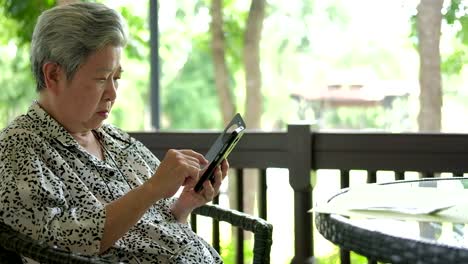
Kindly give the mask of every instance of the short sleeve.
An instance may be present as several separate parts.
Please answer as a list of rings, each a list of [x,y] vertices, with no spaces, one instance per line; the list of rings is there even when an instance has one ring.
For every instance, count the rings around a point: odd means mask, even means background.
[[[6,151],[0,155],[0,215],[3,222],[18,231],[29,236],[34,239],[72,251],[92,255],[98,254],[105,223],[105,207],[100,202],[94,201],[91,194],[87,192],[86,188],[81,188],[78,180],[73,188],[67,187],[60,176],[61,172],[65,173],[65,163],[60,164],[60,160],[47,160],[47,163],[51,163],[64,170],[55,173],[50,170],[44,161],[45,157],[31,148],[25,147],[16,147],[17,150]],[[83,203],[75,204],[68,199],[72,193],[82,199]]]
[[[160,164],[160,160],[141,142],[135,139],[135,147],[138,152],[140,156],[152,170],[151,173],[153,174],[155,173],[157,168]]]

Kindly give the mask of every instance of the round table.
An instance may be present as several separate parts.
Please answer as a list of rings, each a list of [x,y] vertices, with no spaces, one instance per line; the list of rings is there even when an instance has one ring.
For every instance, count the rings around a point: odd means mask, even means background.
[[[331,213],[315,212],[316,227],[323,236],[343,249],[353,251],[375,261],[395,263],[423,263],[427,264],[436,263],[468,263],[468,220],[464,223],[456,223],[448,221],[426,221],[372,217],[352,217]],[[401,181],[379,184],[381,186],[395,187],[395,185],[412,188],[427,187],[445,191],[452,190],[468,189],[468,178],[459,177],[451,178],[436,178],[416,180]],[[348,188],[341,191],[328,200],[328,204],[339,197],[344,198],[350,189]]]

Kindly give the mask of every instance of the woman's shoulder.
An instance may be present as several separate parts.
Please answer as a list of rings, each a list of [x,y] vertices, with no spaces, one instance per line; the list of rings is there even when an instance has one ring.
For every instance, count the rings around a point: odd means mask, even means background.
[[[35,122],[31,122],[26,115],[20,115],[11,122],[3,129],[0,132],[0,141],[4,141],[5,139],[16,138],[21,139],[34,137],[38,135],[36,126]]]
[[[100,129],[102,133],[106,134],[103,136],[112,138],[112,142],[111,145],[115,147],[119,147],[125,149],[130,146],[134,146],[132,148],[142,155],[147,157],[147,160],[154,160],[155,156],[151,152],[142,142],[137,139],[133,137],[128,133],[122,130],[122,129],[110,124],[103,124]]]
[[[124,131],[120,128],[114,125],[110,124],[103,124],[101,127],[102,131],[106,134],[111,137],[130,144],[134,142],[134,140],[128,133]]]
[[[16,149],[18,150],[26,148],[32,144],[41,141],[41,136],[38,129],[35,127],[35,123],[30,121],[25,115],[22,115],[13,120],[9,125],[0,131],[0,152],[8,151],[6,150],[11,149]]]

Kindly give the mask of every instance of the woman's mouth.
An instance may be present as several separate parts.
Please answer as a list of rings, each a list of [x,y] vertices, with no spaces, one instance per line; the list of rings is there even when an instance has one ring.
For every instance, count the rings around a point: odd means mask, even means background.
[[[99,115],[105,118],[107,118],[109,114],[109,111],[99,111],[98,113],[97,111],[98,115]]]

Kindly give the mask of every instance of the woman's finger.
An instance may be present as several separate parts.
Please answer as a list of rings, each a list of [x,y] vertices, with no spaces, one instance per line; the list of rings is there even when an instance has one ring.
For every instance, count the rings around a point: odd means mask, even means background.
[[[227,159],[226,160],[225,158],[221,164],[221,168],[222,178],[223,179],[227,176],[230,165],[229,167],[229,163]]]
[[[192,150],[188,149],[182,149],[184,150],[180,150],[180,152],[189,157],[193,158],[199,162],[200,164],[204,164],[208,163],[208,160],[201,154]]]
[[[214,173],[214,176],[213,187],[216,193],[218,192],[220,187],[222,183],[223,178],[223,174],[222,171],[221,166],[218,166],[218,169],[217,167]]]
[[[203,190],[202,193],[203,197],[208,201],[212,201],[216,193],[215,192],[215,188],[214,190],[212,183],[211,185],[211,181],[206,181],[204,184]]]

